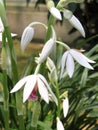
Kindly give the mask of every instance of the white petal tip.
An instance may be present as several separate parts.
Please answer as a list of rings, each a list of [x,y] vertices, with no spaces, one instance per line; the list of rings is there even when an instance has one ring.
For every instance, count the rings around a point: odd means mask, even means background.
[[[73,15],[69,20],[69,21],[72,25],[72,26],[78,30],[84,38],[85,36],[85,32],[83,27],[79,20]]]
[[[73,74],[68,76],[70,77],[71,79],[73,75]]]
[[[27,99],[23,98],[23,103],[25,103]]]
[[[13,89],[9,92],[12,93],[17,92]]]

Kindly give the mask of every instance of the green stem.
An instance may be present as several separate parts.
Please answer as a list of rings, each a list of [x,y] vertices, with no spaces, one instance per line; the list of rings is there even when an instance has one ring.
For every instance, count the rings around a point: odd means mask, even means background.
[[[8,90],[7,77],[6,70],[3,70],[3,85],[4,99],[4,116],[5,126],[5,130],[9,130],[9,97]]]
[[[58,80],[56,83],[56,96],[58,100],[58,103],[56,115],[58,118],[60,115],[60,95],[59,91]]]
[[[37,74],[39,71],[41,64],[37,64],[37,66],[35,70],[34,74]]]
[[[40,22],[33,22],[28,25],[28,26],[41,25],[46,29],[47,29],[47,26],[44,24]]]
[[[48,25],[48,29],[47,30],[45,42],[49,40],[51,36],[51,24],[53,27],[54,23],[54,17],[51,15],[50,14]]]
[[[12,73],[12,79],[14,85],[18,80],[18,73],[16,61],[16,58],[14,50],[13,43],[10,30],[8,26],[6,28],[5,26],[5,31],[8,42],[9,47],[9,51],[11,63]],[[20,93],[17,93],[15,94],[16,98],[16,104],[17,110],[19,121],[19,130],[21,130],[25,128],[24,124],[23,115],[22,102],[21,98]]]
[[[63,46],[64,47],[68,50],[70,50],[70,47],[66,44],[60,41],[57,41],[55,42]]]

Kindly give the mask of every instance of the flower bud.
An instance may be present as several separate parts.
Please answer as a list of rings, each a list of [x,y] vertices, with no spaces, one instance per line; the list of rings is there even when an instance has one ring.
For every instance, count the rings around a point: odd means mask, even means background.
[[[62,123],[59,118],[58,116],[57,119],[57,130],[64,130],[64,127]]]
[[[24,29],[21,40],[21,47],[22,51],[24,51],[26,47],[32,39],[34,35],[34,29],[32,27],[28,26]]]
[[[60,20],[62,20],[62,17],[59,10],[56,8],[53,1],[49,0],[47,3],[47,6],[51,14],[56,18]]]

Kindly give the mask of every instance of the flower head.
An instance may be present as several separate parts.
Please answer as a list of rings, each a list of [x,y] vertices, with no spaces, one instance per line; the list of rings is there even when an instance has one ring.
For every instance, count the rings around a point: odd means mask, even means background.
[[[51,27],[52,31],[52,36],[45,44],[39,57],[37,61],[39,63],[40,63],[44,62],[49,55],[52,51],[55,46],[56,40],[56,35],[53,27]]]
[[[74,49],[71,49],[67,51],[63,54],[61,61],[61,76],[59,77],[62,77],[64,70],[65,65],[66,67],[66,69],[69,76],[72,77],[72,76],[74,72],[74,67],[75,69],[74,64],[74,60],[75,60],[81,65],[89,69],[92,69],[93,71],[93,67],[88,63],[96,63],[92,60],[91,60],[84,55],[79,51]]]
[[[13,93],[17,91],[24,85],[26,86],[24,86],[23,97],[23,102],[25,102],[27,100],[31,100],[35,101],[39,98],[38,97],[36,94],[38,88],[38,91],[42,99],[47,103],[49,103],[49,99],[48,88],[48,84],[44,77],[40,74],[36,74],[34,75],[30,75],[23,78],[17,83],[11,91],[11,93]]]
[[[24,51],[26,47],[32,39],[34,35],[34,28],[33,28],[29,26],[27,26],[24,30],[22,34],[21,41],[21,47],[22,51]]]
[[[64,117],[66,117],[68,113],[69,107],[69,101],[67,97],[64,99],[63,100],[63,111]]]
[[[62,17],[59,10],[55,7],[54,2],[52,0],[48,0],[47,2],[47,6],[50,12],[53,16],[59,20],[62,20]]]
[[[0,19],[0,32],[1,34],[4,30],[4,28],[1,18]]]
[[[51,7],[50,10],[49,10],[52,15],[56,18],[60,20],[62,20],[62,17],[59,10],[57,8],[53,7]]]
[[[48,57],[52,50],[54,46],[54,39],[50,38],[45,44],[43,48],[39,58],[38,59],[38,63],[41,63]]]
[[[57,130],[64,130],[64,127],[62,123],[59,118],[58,116],[57,119]]]
[[[70,10],[65,9],[64,12],[64,18],[68,20],[74,28],[75,28],[80,32],[83,37],[85,37],[85,32],[83,27],[79,20],[74,16]]]

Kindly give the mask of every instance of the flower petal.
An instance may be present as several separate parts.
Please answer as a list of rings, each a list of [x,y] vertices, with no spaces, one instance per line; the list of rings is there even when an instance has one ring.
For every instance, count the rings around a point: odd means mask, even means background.
[[[42,80],[49,91],[52,96],[51,98],[53,99],[56,104],[57,105],[58,105],[58,101],[55,95],[51,89],[45,78],[40,74],[38,74],[39,78]]]
[[[64,130],[64,127],[62,123],[59,118],[58,116],[57,119],[57,130]]]
[[[29,26],[25,28],[22,35],[21,42],[21,47],[22,51],[24,51],[26,47],[32,39],[34,34],[34,29],[31,27]]]
[[[13,93],[19,90],[27,81],[29,76],[23,78],[19,81],[18,81],[14,87],[10,92],[11,93]]]
[[[93,70],[93,68],[88,62],[84,55],[81,53],[72,49],[71,48],[70,53],[77,62],[81,65],[85,67]]]
[[[69,21],[72,25],[74,27],[80,32],[83,37],[85,37],[85,32],[83,27],[79,20],[73,15],[69,20],[68,18]]]
[[[51,52],[53,48],[54,44],[54,40],[52,38],[48,40],[44,46],[41,53],[39,58],[38,63],[42,63],[48,56]]]
[[[64,18],[69,20],[73,15],[72,11],[65,9],[63,15],[64,13]]]
[[[64,117],[66,117],[68,113],[69,107],[69,101],[67,97],[63,100],[63,111]]]
[[[38,89],[41,96],[43,100],[47,103],[49,103],[49,99],[48,92],[45,85],[41,80],[42,79],[38,78]]]
[[[74,72],[74,61],[71,55],[69,54],[68,54],[66,62],[66,69],[69,76],[71,78]]]
[[[2,42],[2,33],[0,33],[0,42]]]
[[[11,33],[12,38],[13,37],[17,36],[17,34]]]
[[[36,75],[30,75],[26,84],[24,88],[23,95],[23,102],[25,102],[29,97],[31,93],[34,88],[37,81],[37,79]]]
[[[50,10],[49,10],[52,15],[56,18],[60,20],[62,20],[62,17],[59,10],[57,8],[53,7],[51,7]]]
[[[0,17],[0,33],[4,31],[4,27],[1,19]]]
[[[61,71],[60,78],[62,78],[64,70],[66,60],[67,60],[68,51],[66,51],[63,55],[61,61]]]
[[[95,61],[91,60],[87,57],[81,53],[87,62],[92,63],[97,63]]]

